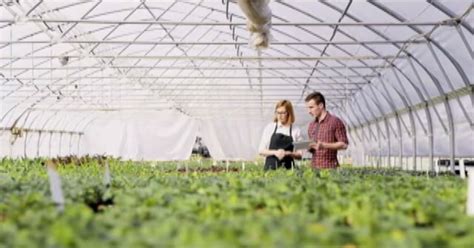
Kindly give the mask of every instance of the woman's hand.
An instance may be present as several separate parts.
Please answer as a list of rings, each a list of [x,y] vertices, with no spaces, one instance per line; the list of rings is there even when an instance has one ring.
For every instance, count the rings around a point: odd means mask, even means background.
[[[282,149],[279,149],[275,151],[274,154],[278,159],[278,160],[282,160],[286,155],[286,151]]]
[[[291,156],[293,158],[299,159],[301,158],[303,154],[302,150],[298,150],[293,152],[291,151],[286,151],[286,156]]]

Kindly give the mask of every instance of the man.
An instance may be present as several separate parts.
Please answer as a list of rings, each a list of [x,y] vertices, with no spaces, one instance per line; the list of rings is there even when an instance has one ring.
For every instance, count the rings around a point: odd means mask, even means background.
[[[320,92],[313,92],[306,97],[305,101],[310,115],[316,119],[309,124],[308,131],[308,136],[314,142],[309,145],[309,150],[312,154],[312,168],[337,168],[339,165],[337,158],[337,151],[346,149],[348,146],[348,140],[345,127],[342,121],[338,118],[330,114],[326,109],[325,98]]]

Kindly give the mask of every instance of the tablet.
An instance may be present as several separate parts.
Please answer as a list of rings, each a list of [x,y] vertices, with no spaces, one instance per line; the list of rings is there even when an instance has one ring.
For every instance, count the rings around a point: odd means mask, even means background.
[[[314,141],[310,140],[302,140],[304,141],[294,142],[293,141],[294,149],[295,150],[305,150],[309,149],[309,145],[310,143],[314,143]]]

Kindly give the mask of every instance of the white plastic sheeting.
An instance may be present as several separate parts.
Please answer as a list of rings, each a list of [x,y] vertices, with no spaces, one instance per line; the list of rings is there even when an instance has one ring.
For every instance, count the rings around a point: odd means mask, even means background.
[[[378,122],[382,132],[386,137],[381,137],[380,144],[376,137],[372,136],[370,129],[367,127],[362,129],[352,130],[350,133],[351,138],[354,142],[351,146],[349,150],[355,164],[360,165],[366,165],[365,156],[389,156],[397,157],[400,153],[400,143],[396,121],[396,117],[392,117],[387,120],[390,126],[394,128],[395,132],[390,131],[390,152],[388,138],[386,134],[384,121]],[[433,156],[440,157],[445,157],[450,153],[449,140],[449,133],[445,131],[440,122],[434,122],[433,129],[433,134],[430,134],[423,129],[420,124],[416,120],[416,142],[417,156],[424,157],[429,156],[429,136],[432,135],[434,140],[433,148]],[[453,120],[455,127],[455,135],[457,135],[455,146],[455,154],[460,157],[472,157],[474,153],[474,130],[459,111],[456,111]],[[409,157],[414,153],[413,136],[401,123],[401,129],[403,137],[402,144],[402,156]],[[440,103],[434,106],[439,112],[443,122],[447,122],[447,115]],[[418,109],[422,123],[426,126],[427,120],[422,111]],[[399,117],[408,124],[408,114],[404,114]],[[465,96],[460,99],[468,104],[470,100],[469,96]],[[474,108],[468,108],[468,114],[474,117]],[[370,126],[377,136],[375,124]],[[435,115],[433,108],[430,109],[431,116]],[[454,101],[450,99],[449,103],[456,106]]]
[[[96,120],[85,130],[85,134],[82,140],[81,149],[81,154],[103,154],[135,160],[184,160],[189,158],[196,138],[197,128],[197,122],[191,118],[175,111],[159,111],[155,112],[114,113],[106,115]]]
[[[266,123],[265,122],[237,119],[212,119],[210,120],[202,120],[200,123],[200,131],[203,141],[207,146],[212,157],[217,160],[254,160],[258,155],[258,147],[263,129]]]
[[[9,132],[2,132],[0,136],[0,157],[11,157],[15,158],[26,157],[46,157],[63,156],[71,154],[77,154],[77,142],[78,136],[76,135],[71,136],[66,134],[41,132],[41,134],[37,132],[24,132],[21,137],[12,136]]]
[[[229,138],[231,119],[239,119],[246,123],[266,122],[271,119],[274,102],[283,99],[292,100],[298,119],[305,115],[304,96],[315,89],[326,95],[328,109],[346,122],[350,134],[350,148],[354,161],[369,156],[415,157],[419,156],[460,157],[474,157],[472,146],[474,110],[473,81],[473,20],[471,0],[422,1],[269,1],[272,14],[272,44],[259,54],[248,45],[251,39],[246,27],[246,18],[236,1],[26,1],[4,1],[0,7],[0,155],[5,156],[53,156],[61,154],[109,151],[135,158],[173,159],[187,157],[174,151],[163,155],[153,155],[155,150],[134,146],[141,143],[133,135],[144,135],[132,125],[121,124],[110,118],[110,111],[134,110],[139,111],[173,109],[187,114],[190,124],[203,120],[202,130],[208,137],[212,152],[219,159],[242,159],[251,157],[251,149],[234,149],[261,136],[251,133],[258,129],[258,124],[249,131],[239,130],[245,138]],[[108,138],[127,144],[88,150],[83,145],[95,125],[94,119],[120,133]],[[36,129],[10,143],[11,128]],[[157,120],[150,115],[141,117],[144,123],[153,123]],[[64,66],[59,62],[67,56],[69,61]]]

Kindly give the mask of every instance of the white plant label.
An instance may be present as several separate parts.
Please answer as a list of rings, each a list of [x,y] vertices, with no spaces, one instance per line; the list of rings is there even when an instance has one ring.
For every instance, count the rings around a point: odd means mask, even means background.
[[[103,181],[104,185],[109,186],[111,182],[111,175],[109,165],[107,161],[105,163],[105,169]]]
[[[48,164],[47,167],[47,171],[49,179],[50,185],[50,190],[52,195],[52,199],[53,201],[57,206],[59,211],[61,212],[64,210],[64,206],[65,202],[62,190],[61,184],[61,180],[53,164]]]

